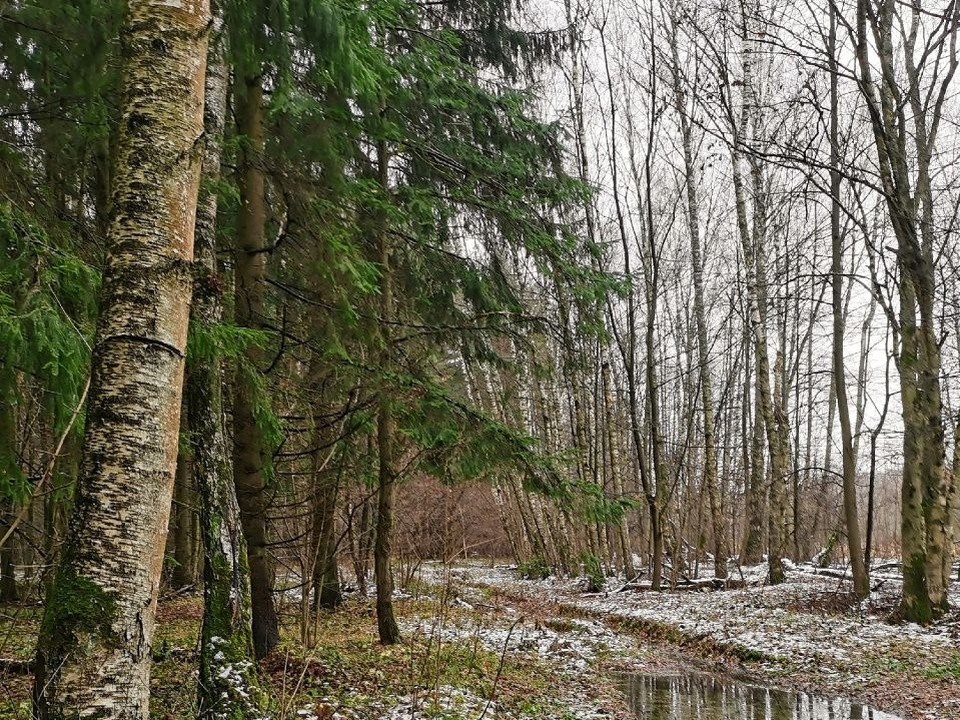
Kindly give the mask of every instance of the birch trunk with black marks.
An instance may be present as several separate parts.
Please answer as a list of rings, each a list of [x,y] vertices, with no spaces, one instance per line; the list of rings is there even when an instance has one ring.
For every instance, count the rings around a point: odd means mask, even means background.
[[[192,356],[186,385],[194,479],[199,496],[203,553],[204,609],[201,631],[196,716],[201,720],[250,720],[263,716],[263,696],[259,689],[254,662],[249,568],[233,475],[233,468],[223,396],[223,360],[216,348],[207,342],[202,352]],[[196,219],[195,268],[191,321],[197,333],[223,322],[223,285],[217,262],[216,224],[218,204],[216,183],[221,171],[221,151],[226,113],[229,71],[225,58],[221,0],[212,2],[213,26],[207,66],[204,114],[205,146],[201,189]]]
[[[120,124],[104,286],[92,362],[92,377],[76,503],[56,576],[47,595],[38,644],[33,715],[41,720],[82,717],[102,719],[147,720],[155,613],[176,462],[188,320],[195,215],[201,164],[197,143],[201,136],[209,9],[206,0],[130,0],[123,36],[125,66],[123,112]]]

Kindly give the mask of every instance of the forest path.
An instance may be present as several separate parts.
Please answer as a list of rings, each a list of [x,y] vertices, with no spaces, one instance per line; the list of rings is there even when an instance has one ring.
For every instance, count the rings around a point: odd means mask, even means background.
[[[623,592],[583,593],[576,579],[521,580],[513,567],[464,562],[453,566],[425,565],[420,574],[424,580],[457,589],[467,603],[478,597],[491,604],[503,604],[543,628],[562,621],[603,628],[598,637],[613,633],[615,648],[642,637],[645,641],[631,654],[606,653],[603,660],[608,668],[634,667],[672,672],[688,666],[745,678],[775,686],[833,696],[846,696],[916,720],[954,720],[960,716],[960,651],[957,646],[960,619],[955,612],[931,628],[885,622],[899,591],[895,577],[886,577],[867,603],[853,606],[845,601],[845,580],[794,567],[786,583],[776,587],[752,584],[754,571],[744,571],[747,587],[717,592]],[[615,589],[624,584],[611,581]]]

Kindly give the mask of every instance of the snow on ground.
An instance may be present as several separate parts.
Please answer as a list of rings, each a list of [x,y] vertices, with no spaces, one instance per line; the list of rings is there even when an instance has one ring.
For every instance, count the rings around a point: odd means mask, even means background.
[[[479,720],[506,720],[515,716],[500,709],[495,701],[489,701],[461,688],[445,685],[437,688],[410,694],[403,697],[378,720],[436,720],[440,718],[469,718]],[[601,708],[589,706],[572,700],[570,705],[560,712],[543,711],[536,720],[610,720],[609,712]]]
[[[438,688],[410,694],[405,696],[385,714],[381,716],[381,720],[430,720],[455,714],[459,717],[475,717],[496,718],[496,702],[487,701],[466,690],[446,685]]]
[[[717,592],[706,588],[671,592],[642,591],[622,578],[610,578],[606,592],[587,594],[577,578],[520,579],[514,566],[475,563],[424,563],[412,584],[397,597],[415,601],[424,594],[440,603],[435,611],[407,613],[399,618],[404,636],[426,638],[429,644],[474,646],[504,657],[507,663],[520,656],[542,662],[566,680],[553,684],[552,704],[536,712],[538,720],[595,720],[613,717],[602,701],[585,698],[583,682],[596,683],[596,670],[628,667],[642,673],[681,673],[709,654],[714,644],[759,661],[737,666],[755,680],[775,686],[808,689],[827,698],[842,696],[863,699],[911,718],[955,720],[960,717],[960,695],[950,679],[945,685],[926,671],[937,665],[954,672],[960,628],[960,612],[930,628],[885,622],[901,590],[897,571],[884,567],[872,577],[876,591],[860,606],[847,607],[849,580],[839,568],[818,569],[808,565],[790,566],[787,583],[765,586],[765,566],[735,570],[731,577],[746,586]],[[374,702],[365,716],[379,720],[422,720],[439,717],[508,720],[519,716],[467,688],[441,685],[416,689]],[[616,623],[638,621],[654,631],[671,629],[670,642],[700,640],[678,655],[664,655]],[[307,708],[302,720],[357,720],[346,710],[329,715]],[[712,667],[723,675],[731,666],[718,664]],[[960,596],[960,586],[952,586],[951,597]],[[910,682],[900,673],[910,669]]]
[[[587,669],[599,656],[625,655],[636,647],[636,640],[615,632],[604,624],[595,620],[573,619],[551,626],[518,618],[514,624],[501,624],[452,622],[444,625],[435,618],[426,618],[411,622],[401,622],[401,631],[419,633],[444,643],[478,643],[487,649],[499,653],[530,653],[543,660],[558,662],[567,670],[580,671]]]
[[[817,574],[812,568],[793,567],[788,575],[788,581],[776,586],[753,585],[723,592],[700,591],[668,592],[630,591],[583,594],[576,579],[519,580],[513,566],[460,565],[450,570],[438,565],[425,565],[421,576],[430,583],[447,581],[492,587],[516,596],[558,601],[592,615],[670,625],[688,636],[706,637],[716,642],[788,661],[818,663],[824,671],[847,669],[849,663],[870,656],[879,656],[907,641],[924,646],[949,649],[955,643],[956,625],[946,624],[925,628],[912,624],[891,625],[864,604],[861,611],[836,614],[816,611],[817,601],[838,593],[844,580]],[[890,603],[899,591],[899,578],[887,572],[879,597],[876,592],[873,601]],[[765,571],[761,567],[744,569],[743,578],[749,583],[759,583]],[[608,584],[614,591],[626,584],[613,578]],[[956,584],[951,590],[954,597],[960,589]]]

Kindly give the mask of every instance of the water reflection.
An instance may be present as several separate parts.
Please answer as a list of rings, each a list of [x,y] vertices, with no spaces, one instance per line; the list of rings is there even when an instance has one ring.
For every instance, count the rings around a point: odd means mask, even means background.
[[[795,692],[753,686],[704,674],[690,674],[679,676],[649,675],[624,675],[623,682],[628,701],[638,718],[645,720],[901,720],[898,716],[876,710],[845,699],[833,699]]]

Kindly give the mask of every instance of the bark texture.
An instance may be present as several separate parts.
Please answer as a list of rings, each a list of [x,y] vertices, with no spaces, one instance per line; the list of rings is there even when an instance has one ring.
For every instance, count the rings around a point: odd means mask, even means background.
[[[273,596],[274,569],[268,546],[266,480],[263,434],[256,420],[256,386],[250,374],[263,365],[261,348],[250,346],[246,353],[247,367],[237,373],[234,407],[234,460],[235,484],[249,560],[252,600],[254,644],[257,658],[262,658],[279,643],[279,624]],[[235,258],[236,320],[238,325],[256,329],[261,327],[265,316],[265,282],[267,269],[265,179],[263,165],[264,136],[261,77],[247,78],[240,89],[238,129],[245,139],[241,177],[241,206],[238,220],[237,247]]]
[[[385,389],[380,392],[378,415],[378,437],[379,477],[376,532],[374,551],[374,568],[376,587],[376,607],[379,638],[382,644],[396,644],[400,638],[399,628],[395,619],[392,600],[394,586],[390,564],[393,526],[393,513],[395,482],[395,470],[393,465],[394,423],[388,394]],[[379,232],[379,259],[381,267],[380,326],[384,356],[383,369],[389,370],[392,358],[392,335],[389,328],[394,316],[393,283],[391,261],[392,250],[385,224],[386,220],[382,217]],[[389,158],[385,141],[379,141],[378,149],[379,180],[384,194],[388,193],[388,164]]]
[[[107,265],[92,364],[92,378],[76,503],[61,561],[47,597],[38,645],[34,716],[41,719],[82,718],[146,720],[148,709],[151,651],[157,595],[175,471],[188,319],[195,216],[200,167],[197,141],[201,135],[209,9],[205,0],[131,0],[123,36],[125,65],[123,113],[120,124]]]
[[[904,11],[891,2],[875,5],[869,0],[857,1],[856,50],[859,83],[873,129],[880,178],[888,214],[897,242],[896,260],[899,273],[899,351],[897,357],[904,428],[901,533],[904,586],[900,611],[905,619],[925,624],[948,608],[947,588],[953,552],[951,507],[954,492],[952,475],[947,471],[941,383],[942,362],[935,309],[938,258],[934,250],[935,234],[931,169],[945,100],[960,63],[956,50],[956,25],[939,41],[949,43],[950,53],[944,56],[942,44],[936,53],[917,48],[920,7],[910,7],[911,30],[899,47],[894,40],[894,28],[905,22]],[[880,65],[875,79],[874,64]]]
[[[254,657],[249,569],[233,477],[233,469],[224,408],[222,360],[215,347],[205,344],[208,351],[192,354],[187,383],[187,393],[194,480],[199,495],[203,554],[204,602],[197,695],[197,715],[200,720],[249,720],[262,717],[265,698],[258,687]],[[196,264],[191,321],[199,333],[223,320],[222,288],[216,254],[216,234],[217,196],[214,184],[220,173],[229,71],[225,61],[222,33],[221,2],[211,4],[214,19],[207,67],[204,120],[206,146],[203,161],[203,185],[198,203],[195,246]]]

